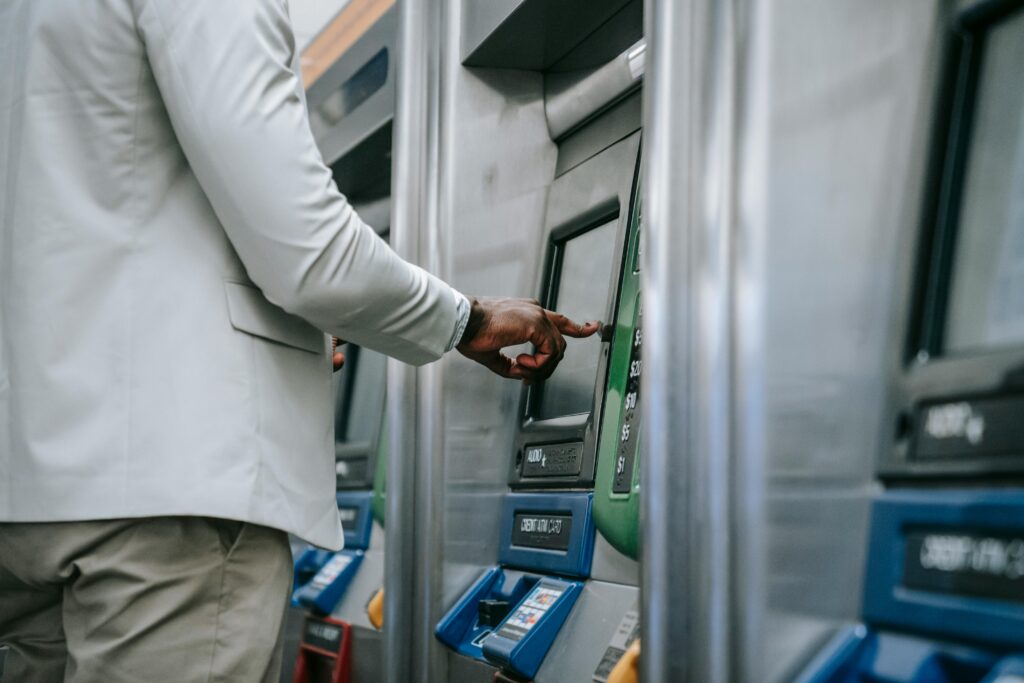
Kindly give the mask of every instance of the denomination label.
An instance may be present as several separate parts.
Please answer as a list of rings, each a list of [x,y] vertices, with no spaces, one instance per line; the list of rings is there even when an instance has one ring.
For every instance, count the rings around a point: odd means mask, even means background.
[[[532,445],[525,448],[522,467],[522,476],[531,477],[576,476],[581,472],[582,464],[583,444],[579,442],[572,443],[545,445]]]
[[[630,492],[632,484],[633,470],[636,457],[639,425],[640,385],[642,370],[642,345],[643,339],[641,302],[638,300],[638,311],[632,339],[629,366],[629,374],[623,399],[622,425],[619,434],[619,440],[612,491],[617,494],[625,494]]]
[[[562,513],[544,513],[518,512],[513,517],[512,545],[524,547],[564,551],[568,550],[570,542],[572,527],[572,515]]]

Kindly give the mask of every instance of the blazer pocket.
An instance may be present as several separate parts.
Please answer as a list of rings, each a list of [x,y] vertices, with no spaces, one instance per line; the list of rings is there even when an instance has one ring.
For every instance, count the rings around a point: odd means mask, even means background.
[[[232,326],[237,330],[298,349],[318,354],[325,353],[325,334],[304,320],[289,313],[268,301],[259,289],[245,284],[233,282],[225,282],[229,316]]]

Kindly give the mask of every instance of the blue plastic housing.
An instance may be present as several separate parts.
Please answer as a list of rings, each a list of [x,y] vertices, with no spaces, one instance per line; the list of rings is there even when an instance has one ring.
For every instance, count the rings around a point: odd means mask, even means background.
[[[521,639],[509,639],[501,635],[504,627],[517,611],[515,607],[492,633],[484,638],[482,644],[483,654],[489,661],[529,679],[534,677],[570,612],[583,588],[583,583],[576,581],[566,581],[550,578],[543,578],[537,583],[524,600],[537,590],[546,587],[562,592]]]
[[[577,577],[588,577],[591,569],[595,537],[595,528],[592,512],[593,493],[510,493],[505,496],[503,504],[499,558],[501,564],[526,570]],[[514,545],[512,540],[516,513],[531,512],[549,514],[570,514],[572,519],[572,528],[567,550],[563,551]]]
[[[485,661],[482,649],[482,641],[493,629],[478,622],[478,605],[483,600],[504,600],[516,606],[537,583],[541,577],[535,575],[523,574],[511,580],[502,567],[492,567],[483,573],[439,622],[435,630],[436,637],[450,648],[460,654],[481,661]]]
[[[333,554],[329,551],[316,548],[308,545],[305,550],[299,554],[294,563],[293,574],[293,583],[292,604],[299,607],[298,592],[314,577]]]
[[[1006,650],[1024,650],[1024,603],[912,589],[902,585],[906,548],[907,529],[945,529],[956,531],[1024,534],[1024,491],[989,491],[981,490],[915,491],[887,492],[874,503],[863,604],[863,621],[872,626],[929,635],[951,640],[965,641]]]
[[[301,606],[308,608],[320,614],[329,615],[342,599],[347,589],[358,570],[364,555],[363,551],[343,550],[332,554],[330,558],[321,568],[317,575],[295,593],[295,598]]]
[[[797,677],[795,683],[1002,683],[1011,680],[1011,676],[1024,676],[1024,653],[1003,655],[988,650],[951,644],[919,637],[890,633],[869,632],[862,625],[844,631],[810,664],[802,675]]]
[[[864,625],[843,630],[798,676],[795,683],[1004,683],[1024,677],[1024,602],[913,588],[903,585],[909,532],[989,534],[1016,537],[1024,531],[1024,491],[946,490],[889,491],[874,502],[863,606]]]
[[[365,550],[369,547],[372,530],[373,519],[372,514],[372,491],[359,491],[349,492],[337,492],[336,499],[339,510],[355,510],[355,519],[351,521],[343,521],[344,541],[346,550]]]

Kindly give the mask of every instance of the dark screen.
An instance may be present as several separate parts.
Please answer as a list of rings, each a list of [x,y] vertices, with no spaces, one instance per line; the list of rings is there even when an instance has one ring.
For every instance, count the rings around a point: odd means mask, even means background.
[[[353,348],[350,344],[347,350],[346,361],[338,391],[336,403],[336,441],[350,443],[373,442],[380,429],[384,401],[386,356],[364,348]]]
[[[953,259],[944,337],[945,350],[955,352],[1024,344],[1024,79],[1021,75],[1024,62],[1024,12],[1018,12],[986,32],[975,98],[969,150],[966,157],[955,254]]]
[[[558,276],[550,306],[578,323],[602,319],[606,316],[609,294],[618,272],[614,265],[615,237],[615,221],[610,221],[567,240],[559,247],[556,272]],[[538,387],[539,394],[533,417],[543,420],[568,415],[586,413],[591,411],[601,352],[601,340],[596,335],[584,340],[570,339],[564,357],[553,376]]]

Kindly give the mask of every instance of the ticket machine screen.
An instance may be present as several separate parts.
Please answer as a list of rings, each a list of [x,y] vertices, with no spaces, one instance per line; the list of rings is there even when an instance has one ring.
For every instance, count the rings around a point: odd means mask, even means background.
[[[594,320],[602,320],[606,315],[610,291],[618,272],[614,265],[617,221],[613,220],[570,238],[557,247],[551,296],[548,305],[579,323]],[[533,417],[542,420],[591,411],[601,352],[601,340],[595,336],[584,340],[570,340],[565,355],[556,373],[539,387]]]
[[[1020,66],[1024,61],[1024,12],[1019,12],[987,32],[974,105],[971,146],[965,161],[963,188],[951,277],[948,310],[945,321],[944,350],[951,352],[1024,344],[1024,113],[1024,79],[1020,78]]]
[[[340,442],[370,442],[377,436],[383,407],[385,386],[385,356],[365,348],[357,348],[353,354],[350,350],[352,365],[348,368],[353,374],[351,379],[342,383],[336,406],[336,440]]]

